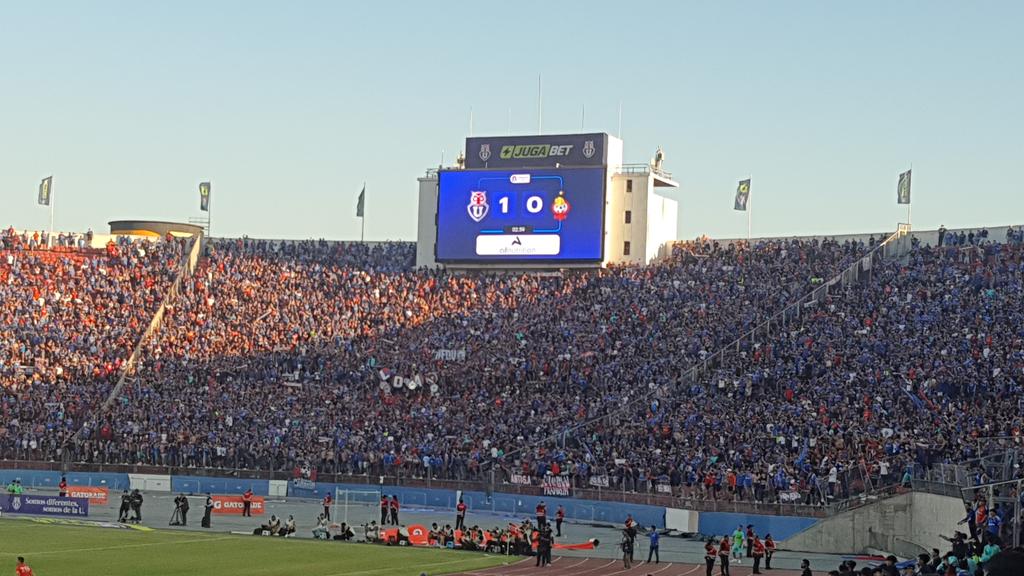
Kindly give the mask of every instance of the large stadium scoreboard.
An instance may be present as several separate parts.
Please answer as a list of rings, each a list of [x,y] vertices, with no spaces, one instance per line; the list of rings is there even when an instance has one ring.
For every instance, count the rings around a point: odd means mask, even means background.
[[[608,170],[605,160],[606,134],[468,139],[466,169],[443,170],[439,173],[435,257],[438,262],[473,264],[522,264],[601,263],[604,253],[605,198]]]

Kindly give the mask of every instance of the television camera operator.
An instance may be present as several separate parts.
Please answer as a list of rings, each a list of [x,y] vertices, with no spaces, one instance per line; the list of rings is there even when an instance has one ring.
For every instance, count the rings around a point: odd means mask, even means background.
[[[128,516],[131,504],[131,494],[126,488],[122,493],[118,518],[118,522],[128,522]]]
[[[129,503],[133,514],[133,516],[129,521],[136,524],[141,523],[142,517],[141,508],[144,500],[142,494],[138,489],[134,489],[131,494]]]
[[[169,525],[174,526],[187,526],[187,516],[190,506],[188,499],[184,494],[181,494],[174,499],[175,508]]]

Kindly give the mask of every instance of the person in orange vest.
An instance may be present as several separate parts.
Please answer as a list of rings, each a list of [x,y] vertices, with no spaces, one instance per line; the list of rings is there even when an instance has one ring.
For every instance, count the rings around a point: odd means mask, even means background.
[[[455,529],[461,529],[465,527],[464,523],[467,507],[462,498],[460,498],[458,503],[456,507],[457,512],[456,517]]]
[[[388,518],[390,506],[389,500],[387,495],[382,494],[380,502],[381,525],[386,525]]]
[[[24,557],[17,557],[16,576],[33,576],[33,572],[31,568],[25,563]]]
[[[546,506],[543,500],[538,503],[535,510],[537,523],[537,527],[540,528],[546,525]]]
[[[731,535],[727,535],[720,541],[719,550],[720,572],[721,576],[730,576],[729,567],[729,561],[731,550]]]
[[[556,537],[562,537],[561,528],[564,519],[565,513],[564,507],[560,503],[556,511]]]
[[[323,498],[322,501],[324,512],[325,519],[329,522],[331,521],[330,510],[331,505],[333,500],[331,495],[328,491]]]
[[[706,576],[711,576],[716,558],[718,552],[713,538],[709,538],[705,544],[704,548],[705,550]]]
[[[242,517],[251,517],[251,506],[253,498],[253,493],[250,487],[244,492],[242,496],[243,508]]]
[[[753,534],[753,541],[752,551],[753,561],[753,574],[761,574],[760,569],[760,565],[761,559],[765,556],[766,548],[764,544],[756,534]]]
[[[765,538],[764,544],[765,548],[765,566],[766,570],[771,570],[771,560],[775,552],[776,548],[776,544],[769,532]]]
[[[399,515],[398,517],[400,506],[399,501],[397,495],[392,495],[390,503],[390,520],[393,525],[398,526],[399,524]]]
[[[59,485],[59,497],[67,497],[67,485],[66,478],[62,475]]]

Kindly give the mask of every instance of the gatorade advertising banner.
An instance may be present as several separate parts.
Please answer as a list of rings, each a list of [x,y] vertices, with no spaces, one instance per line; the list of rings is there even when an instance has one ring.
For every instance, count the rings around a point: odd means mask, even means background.
[[[225,515],[242,515],[244,506],[242,496],[213,495],[213,513]],[[264,497],[260,496],[253,496],[250,511],[252,515],[264,515]]]
[[[67,486],[67,492],[69,497],[76,498],[88,499],[89,503],[95,505],[104,505],[108,503],[109,493],[109,489],[104,487],[76,486]]]

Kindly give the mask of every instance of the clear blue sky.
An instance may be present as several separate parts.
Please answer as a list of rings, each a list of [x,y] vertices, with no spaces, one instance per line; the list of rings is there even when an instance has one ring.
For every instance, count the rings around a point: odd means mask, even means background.
[[[536,131],[536,75],[544,74],[544,132],[579,131],[582,103],[586,105],[586,130],[615,133],[620,99],[627,161],[644,162],[660,144],[682,188],[669,194],[680,200],[680,237],[743,235],[746,218],[730,209],[737,179],[753,175],[754,235],[891,230],[906,212],[895,204],[896,175],[914,163],[914,222],[917,227],[993,225],[1024,221],[1024,113],[1023,2],[858,1],[854,2],[473,2],[6,2],[0,6],[0,193],[5,226],[46,228],[49,213],[34,203],[39,178],[54,174],[58,229],[105,229],[107,220],[128,217],[182,220],[198,215],[197,182],[212,180],[215,235],[349,239],[360,236],[355,197],[367,180],[367,239],[414,239],[417,175],[460,151],[473,107],[476,135],[505,134],[509,107],[516,135]]]

